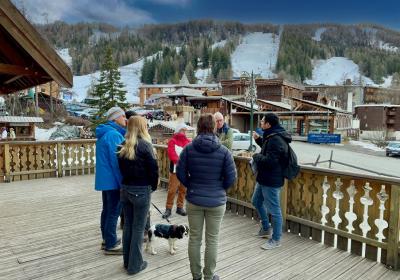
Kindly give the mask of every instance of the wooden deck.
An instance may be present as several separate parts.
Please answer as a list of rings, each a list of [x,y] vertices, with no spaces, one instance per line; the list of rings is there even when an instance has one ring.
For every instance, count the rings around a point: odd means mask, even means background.
[[[122,267],[122,258],[118,256],[105,256],[100,249],[99,219],[101,204],[101,193],[93,191],[94,176],[74,176],[76,177],[54,178],[0,184],[0,279],[135,279],[191,279],[187,254],[187,239],[178,243],[178,253],[172,256],[167,253],[167,242],[162,240],[157,245],[158,255],[152,256],[145,253],[145,258],[149,263],[149,267],[143,272],[134,276],[127,276]],[[284,234],[281,248],[270,251],[262,251],[259,246],[265,241],[254,236],[259,227],[254,220],[227,212],[220,235],[219,256],[216,273],[223,279],[381,279],[400,279],[400,273],[389,270],[382,265],[315,242],[292,234]],[[159,190],[153,196],[153,202],[163,209],[166,195],[165,190]],[[152,207],[152,222],[160,222],[160,214]],[[187,223],[185,218],[174,215],[172,221],[178,223]]]

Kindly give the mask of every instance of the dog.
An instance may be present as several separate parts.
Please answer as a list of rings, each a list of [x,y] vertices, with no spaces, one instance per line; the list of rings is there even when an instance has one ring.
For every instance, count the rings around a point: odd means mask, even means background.
[[[177,225],[161,224],[157,224],[150,227],[148,231],[148,238],[146,244],[145,251],[153,255],[157,254],[154,248],[154,243],[153,238],[155,237],[167,239],[169,244],[169,251],[172,256],[176,253],[177,247],[175,243],[177,239],[181,239],[184,237],[188,236],[189,230],[188,225]]]

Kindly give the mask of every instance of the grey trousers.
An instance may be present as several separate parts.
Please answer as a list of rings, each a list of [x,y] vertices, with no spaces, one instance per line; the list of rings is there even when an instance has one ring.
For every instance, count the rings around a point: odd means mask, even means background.
[[[188,253],[189,255],[190,267],[193,279],[201,279],[203,275],[205,280],[211,280],[213,277],[217,261],[217,255],[219,232],[226,206],[225,204],[217,207],[207,207],[197,206],[188,202],[187,205],[187,210],[189,226],[190,230],[189,235]],[[205,242],[204,265],[203,273],[202,274],[201,255],[201,248],[204,223],[205,225]]]

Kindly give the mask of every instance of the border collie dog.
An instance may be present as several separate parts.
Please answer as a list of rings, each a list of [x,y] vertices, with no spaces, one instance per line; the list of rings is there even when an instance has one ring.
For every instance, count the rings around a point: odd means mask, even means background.
[[[174,242],[178,239],[181,239],[186,236],[188,236],[189,230],[188,225],[177,225],[161,224],[157,224],[152,226],[148,231],[148,240],[146,244],[145,251],[154,255],[158,253],[154,249],[154,243],[153,238],[155,237],[167,239],[169,244],[169,251],[172,256],[176,253],[177,247]]]

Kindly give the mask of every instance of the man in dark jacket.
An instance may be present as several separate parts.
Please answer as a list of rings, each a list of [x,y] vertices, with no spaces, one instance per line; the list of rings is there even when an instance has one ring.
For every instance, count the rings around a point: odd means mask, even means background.
[[[253,136],[256,142],[261,148],[261,152],[252,156],[257,167],[258,173],[257,173],[255,190],[253,194],[252,202],[258,212],[262,222],[262,226],[257,236],[271,238],[260,248],[264,249],[273,249],[281,246],[280,240],[282,232],[282,217],[280,203],[280,195],[281,189],[284,183],[284,179],[283,172],[288,155],[288,145],[291,141],[291,137],[280,124],[278,116],[272,113],[267,113],[261,121],[261,127],[264,133],[262,138],[254,132]],[[268,212],[272,217],[272,230],[269,223]]]

